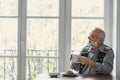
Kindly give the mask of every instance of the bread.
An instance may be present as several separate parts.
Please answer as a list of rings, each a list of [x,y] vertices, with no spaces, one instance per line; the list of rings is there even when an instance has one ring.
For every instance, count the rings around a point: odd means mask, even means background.
[[[71,75],[75,73],[72,71],[66,71],[66,74],[71,74]]]

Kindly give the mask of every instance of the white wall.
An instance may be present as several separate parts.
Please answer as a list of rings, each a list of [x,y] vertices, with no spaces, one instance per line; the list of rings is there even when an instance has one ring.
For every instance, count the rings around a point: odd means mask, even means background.
[[[116,75],[118,79],[119,80],[120,80],[120,0],[117,0],[116,5],[117,5],[117,9],[115,10],[117,10],[116,15],[116,21],[117,19],[116,24],[116,44],[117,42],[116,47]]]

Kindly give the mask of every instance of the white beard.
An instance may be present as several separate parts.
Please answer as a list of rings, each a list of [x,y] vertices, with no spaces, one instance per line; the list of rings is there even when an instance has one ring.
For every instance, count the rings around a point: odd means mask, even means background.
[[[91,46],[96,47],[98,46],[98,42],[96,41],[97,42],[93,42],[89,43]]]

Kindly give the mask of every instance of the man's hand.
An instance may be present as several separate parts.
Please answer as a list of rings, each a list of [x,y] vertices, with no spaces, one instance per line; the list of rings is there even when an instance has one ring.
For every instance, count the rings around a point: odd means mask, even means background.
[[[94,68],[96,68],[96,62],[93,61],[86,57],[82,56],[80,56],[80,62],[81,64],[90,66]]]
[[[91,60],[86,57],[82,56],[80,56],[80,63],[84,65],[89,65],[90,61]]]

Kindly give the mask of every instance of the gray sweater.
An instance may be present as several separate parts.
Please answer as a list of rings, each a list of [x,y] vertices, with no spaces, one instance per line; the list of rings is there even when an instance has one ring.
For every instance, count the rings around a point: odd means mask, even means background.
[[[92,49],[90,50],[91,47],[89,45],[84,47],[82,51],[81,50],[80,55],[82,55],[82,52],[87,52],[89,49],[90,51],[89,50],[88,55],[87,57],[92,60],[96,62],[96,69],[93,68],[89,66],[86,66],[86,65],[82,68],[81,69],[81,64],[80,63],[76,63],[76,66],[75,67],[71,65],[71,68],[79,72],[80,70],[81,72],[81,74],[94,74],[98,73],[103,74],[107,74],[111,73],[111,72],[113,68],[113,64],[114,54],[112,48],[110,48],[110,47],[103,44],[104,45],[101,45],[97,51],[93,51]]]

